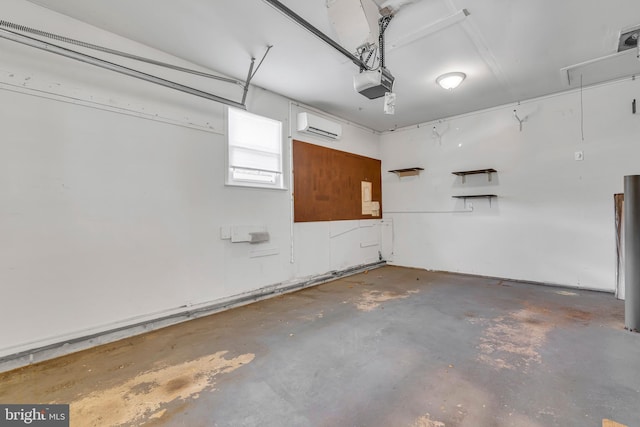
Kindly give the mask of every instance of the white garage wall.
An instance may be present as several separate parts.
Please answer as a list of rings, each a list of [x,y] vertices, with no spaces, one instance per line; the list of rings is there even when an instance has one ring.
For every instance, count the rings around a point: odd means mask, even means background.
[[[426,168],[420,176],[400,179],[389,173],[383,174],[383,191],[386,211],[430,211],[421,213],[396,213],[384,215],[394,223],[394,263],[399,265],[541,282],[611,291],[615,288],[615,247],[613,194],[623,192],[623,175],[640,174],[640,114],[632,115],[631,108],[632,99],[640,97],[640,82],[627,80],[586,89],[583,94],[584,116],[581,115],[581,93],[572,92],[471,114],[451,119],[396,131],[382,136],[383,170],[417,166]],[[452,171],[494,168],[498,170],[490,183],[485,175],[468,176],[464,185]],[[498,194],[498,199],[467,199],[467,204],[450,196],[466,194]],[[513,114],[514,107],[524,121],[522,133]],[[584,151],[584,161],[574,161],[575,151]],[[474,212],[445,213],[468,209],[471,203]],[[435,137],[433,126],[442,137]]]
[[[0,128],[0,281],[4,303],[0,315],[0,357],[206,305],[271,285],[288,284],[316,275],[377,261],[378,246],[361,247],[362,241],[380,240],[376,221],[310,224],[291,224],[291,191],[225,187],[225,164],[224,109],[221,105],[0,39]],[[4,19],[181,65],[195,66],[20,0],[4,0]],[[247,104],[249,111],[283,121],[289,130],[289,114],[301,108],[289,100],[258,88],[251,88]],[[344,138],[332,147],[379,158],[379,136],[344,122]],[[272,241],[262,244],[234,243],[220,238],[220,228],[237,225],[266,225]],[[241,89],[205,82],[205,89],[239,101]],[[290,138],[285,138],[285,163],[289,184]],[[180,77],[183,83],[203,87],[202,79]],[[321,144],[294,132],[293,137]],[[265,249],[272,255],[256,256],[259,249]],[[178,75],[152,70],[170,79]]]

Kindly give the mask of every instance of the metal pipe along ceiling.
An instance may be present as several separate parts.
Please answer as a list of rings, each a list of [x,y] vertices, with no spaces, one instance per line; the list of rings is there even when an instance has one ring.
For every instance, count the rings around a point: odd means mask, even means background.
[[[172,89],[234,107],[242,109],[246,109],[243,103],[234,101],[178,83],[120,65],[60,46],[21,34],[0,27],[0,37],[9,40],[72,59],[143,80],[149,82]],[[249,82],[244,83],[248,86]]]
[[[151,59],[109,48],[81,41],[71,38],[13,23],[6,21],[0,20],[0,27],[10,30],[17,31],[20,33],[30,33],[34,35],[48,38],[86,48],[138,61],[178,71],[235,84],[244,86],[243,82],[237,80],[219,76],[212,74],[186,68]]]

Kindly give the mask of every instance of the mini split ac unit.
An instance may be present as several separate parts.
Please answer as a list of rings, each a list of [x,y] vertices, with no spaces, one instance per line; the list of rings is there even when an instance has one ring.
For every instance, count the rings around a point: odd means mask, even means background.
[[[329,139],[336,140],[340,138],[342,133],[342,126],[338,123],[329,120],[306,112],[302,112],[297,114],[297,129],[299,132],[303,132],[324,137]]]

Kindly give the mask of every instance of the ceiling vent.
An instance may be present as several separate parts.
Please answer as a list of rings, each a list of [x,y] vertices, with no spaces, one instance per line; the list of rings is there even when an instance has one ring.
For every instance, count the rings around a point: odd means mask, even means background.
[[[621,52],[625,50],[637,48],[640,35],[640,26],[636,26],[622,31],[619,39],[618,48],[618,52]]]
[[[297,115],[297,131],[324,137],[329,139],[336,140],[340,138],[342,134],[342,126],[338,123],[329,120],[306,112],[302,112]]]

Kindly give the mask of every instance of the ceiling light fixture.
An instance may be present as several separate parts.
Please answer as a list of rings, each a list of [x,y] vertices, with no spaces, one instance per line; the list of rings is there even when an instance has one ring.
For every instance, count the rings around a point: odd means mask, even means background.
[[[436,79],[436,83],[445,89],[452,90],[460,85],[465,78],[466,78],[466,74],[459,72],[452,72],[441,75]]]

